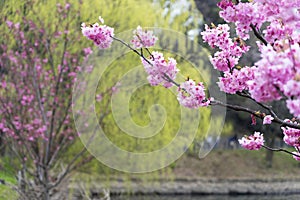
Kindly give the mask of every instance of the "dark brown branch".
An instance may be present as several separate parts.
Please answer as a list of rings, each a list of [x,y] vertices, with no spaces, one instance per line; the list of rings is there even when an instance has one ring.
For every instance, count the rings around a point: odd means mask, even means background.
[[[278,152],[284,152],[291,155],[295,156],[300,157],[300,155],[296,154],[285,149],[280,148],[278,149],[273,148],[263,145],[261,146],[268,150]]]
[[[137,50],[132,47],[127,43],[120,39],[113,36],[110,37],[117,41],[121,43],[127,47],[135,53],[144,59],[148,64],[153,65],[147,58],[145,58],[143,54],[137,51]]]
[[[252,30],[253,31],[255,36],[265,45],[269,44],[268,43],[263,37],[257,30],[255,26],[252,24],[250,26]]]
[[[166,74],[164,72],[164,77],[163,78],[167,81],[174,84],[175,86],[179,88],[180,86],[180,84],[176,82],[172,79]]]
[[[237,93],[238,95],[249,99],[253,101],[257,104],[259,105],[268,111],[269,111],[269,112],[274,119],[273,121],[284,126],[292,127],[293,128],[300,129],[300,125],[295,124],[293,123],[287,122],[282,119],[281,120],[272,108],[273,107],[259,102],[258,102],[249,95],[245,93]],[[263,119],[264,116],[259,117],[262,119]]]
[[[265,118],[264,117],[261,113],[258,112],[242,106],[229,104],[219,101],[215,100],[213,101],[211,101],[210,105],[214,106],[216,105],[228,108],[236,111],[240,111],[248,113],[253,115],[261,119]],[[275,116],[273,122],[280,124],[284,126],[286,126],[297,129],[300,129],[300,125],[292,123],[286,122],[282,120],[277,117],[276,119]]]

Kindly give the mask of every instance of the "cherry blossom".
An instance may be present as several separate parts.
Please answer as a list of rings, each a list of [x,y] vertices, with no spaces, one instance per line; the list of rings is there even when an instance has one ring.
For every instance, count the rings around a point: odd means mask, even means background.
[[[234,22],[236,26],[237,35],[243,39],[249,39],[249,35],[248,33],[251,29],[251,24],[256,26],[256,28],[260,28],[264,21],[265,21],[265,17],[262,12],[260,12],[261,7],[257,4],[249,3],[237,3],[239,4],[235,5],[232,3],[228,3],[228,1],[227,0],[219,2],[218,6],[224,10],[220,11],[220,16],[227,22]]]
[[[288,100],[286,101],[287,105],[288,108],[293,115],[298,117],[299,119],[300,117],[300,99],[297,99],[293,100]]]
[[[293,155],[293,158],[298,161],[300,161],[300,153],[299,152],[296,152],[295,151],[291,153],[296,154],[296,155]],[[297,156],[296,156],[297,155]]]
[[[214,27],[210,28],[210,27],[206,25],[205,27],[205,31],[201,33],[203,40],[209,44],[212,48],[218,47],[221,51],[217,51],[214,55],[214,57],[210,57],[210,60],[213,66],[217,69],[224,72],[229,71],[231,71],[238,62],[242,55],[249,50],[249,46],[247,46],[239,39],[238,38],[235,42],[230,38],[229,27],[227,24],[223,24],[216,27]]]
[[[121,40],[116,40],[124,44],[140,56],[143,65],[148,75],[147,79],[151,85],[162,85],[167,88],[174,86],[178,87],[178,93],[177,98],[180,104],[186,107],[195,109],[203,106],[216,105],[222,106],[239,111],[244,111],[251,114],[252,124],[256,125],[256,119],[263,119],[263,125],[269,124],[273,122],[281,124],[284,136],[283,140],[289,145],[297,147],[295,154],[299,155],[300,135],[297,122],[300,118],[300,13],[300,2],[292,0],[288,1],[283,0],[273,1],[264,0],[242,1],[222,0],[217,5],[221,8],[220,15],[227,23],[234,23],[235,27],[233,32],[228,24],[221,24],[209,26],[205,24],[205,29],[201,34],[204,42],[207,42],[210,47],[215,49],[213,56],[208,57],[214,68],[221,71],[218,84],[220,90],[229,94],[235,94],[252,100],[258,109],[266,109],[272,116],[238,105],[233,105],[206,97],[204,84],[189,79],[182,83],[177,83],[175,79],[178,72],[176,60],[172,58],[165,59],[162,53],[152,52],[149,58],[145,58],[142,52],[135,49],[152,47],[158,39],[151,31],[145,31],[139,25],[133,33],[133,37],[131,41],[133,48]],[[250,36],[250,30],[257,39],[257,47],[260,58],[252,63],[240,63],[241,57],[251,49],[246,43]],[[252,135],[244,137],[238,141],[245,149],[258,150],[264,145],[264,137],[260,132],[256,132]],[[284,101],[291,114],[295,117],[294,122],[288,120],[284,121],[276,116],[268,103],[274,101]],[[88,30],[98,29],[99,24],[88,27],[84,26],[84,34],[99,46],[100,42],[104,41],[106,49],[110,44],[113,38],[101,33],[99,39]],[[22,91],[25,95],[24,104],[30,103],[30,94],[26,94],[26,91]],[[300,158],[294,155],[295,160],[300,160]],[[103,19],[99,18],[100,22],[104,23]],[[13,57],[10,62],[15,62]],[[13,26],[8,22],[8,26]]]
[[[113,40],[112,36],[114,36],[114,29],[108,26],[104,25],[100,25],[97,23],[96,23],[92,25],[88,25],[84,23],[83,22],[81,27],[83,35],[94,42],[96,46],[97,46],[101,49],[105,49],[110,47]],[[99,17],[100,22],[103,23],[104,23],[104,21],[102,17]]]
[[[230,94],[234,94],[237,92],[241,92],[244,90],[248,90],[248,86],[246,83],[254,78],[253,68],[249,67],[244,67],[240,69],[241,70],[235,69],[231,72],[225,72],[223,77],[220,77],[219,80],[218,85],[220,88],[220,90]]]
[[[205,106],[208,106],[209,102],[209,100],[206,100],[205,91],[204,85],[201,82],[197,84],[192,80],[191,79],[182,83],[179,88],[179,92],[177,96],[177,98],[180,104],[186,107],[191,108],[197,108]]]
[[[263,119],[263,124],[271,124],[273,119],[275,119],[270,115],[266,115]]]
[[[282,127],[283,132],[284,136],[283,140],[284,140],[285,143],[291,146],[299,147],[300,145],[300,130],[298,129],[287,127]],[[292,122],[291,120],[286,120],[284,121]],[[297,122],[295,122],[293,123],[297,124]]]
[[[294,75],[293,67],[294,67],[293,59],[289,55],[290,50],[277,52],[270,44],[266,46],[260,46],[260,49],[262,58],[255,64],[257,67],[254,71],[254,76],[253,80],[248,81],[249,92],[250,92],[252,97],[257,101],[262,102],[274,100],[278,100],[282,98],[280,91],[284,90],[284,86],[289,80],[293,79]]]
[[[136,30],[133,31],[133,39],[131,40],[131,44],[132,42],[134,48],[141,48],[143,47],[148,48],[154,46],[156,42],[158,39],[155,35],[154,37],[153,31],[143,30],[142,27],[138,26]]]
[[[263,134],[260,134],[260,132],[255,132],[254,135],[246,136],[245,136],[241,139],[238,140],[242,147],[249,150],[259,150],[262,146],[264,143],[264,139]]]
[[[168,58],[166,61],[162,53],[153,51],[151,54],[150,59],[146,60],[143,58],[141,58],[142,63],[148,75],[147,79],[148,79],[149,83],[154,86],[161,84],[165,87],[168,88],[172,86],[174,84],[167,80],[168,78],[175,81],[176,76],[179,71],[180,70],[176,67],[177,63],[176,60],[172,58]]]

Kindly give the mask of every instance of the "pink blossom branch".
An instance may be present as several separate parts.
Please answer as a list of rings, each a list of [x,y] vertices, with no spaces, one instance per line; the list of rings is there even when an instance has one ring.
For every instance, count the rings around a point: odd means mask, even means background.
[[[255,102],[259,105],[268,110],[274,118],[274,122],[278,123],[284,126],[288,126],[292,128],[295,128],[300,129],[300,125],[294,124],[295,123],[286,122],[278,117],[276,113],[271,109],[271,107],[259,102],[255,101],[252,97],[247,94],[239,93],[240,96],[243,96],[253,100]],[[261,119],[263,119],[263,117],[261,114],[256,111],[251,110],[251,109],[236,105],[227,104],[219,101],[213,101],[212,100],[211,105],[217,105],[224,106],[230,109],[234,109],[233,110],[246,112],[252,114],[257,117]],[[133,51],[151,65],[152,65],[148,59],[144,57],[142,53],[140,53],[133,48],[128,44],[122,40],[118,38],[114,37],[111,37],[115,40],[122,43],[124,45]],[[180,84],[179,84],[173,80],[166,74],[164,74],[164,76],[165,80],[170,82],[174,84],[175,86],[180,87]]]
[[[55,78],[56,76],[56,72],[54,67],[54,63],[53,54],[50,48],[51,44],[51,38],[52,34],[51,33],[49,38],[49,36],[46,36],[46,38],[45,47],[49,55],[49,60],[52,72],[54,76]],[[43,20],[40,19],[39,14],[35,11],[36,10],[32,8],[32,11],[37,18],[38,22],[40,23],[41,27],[47,27],[44,24]],[[45,35],[47,34],[45,33],[44,33]]]
[[[7,110],[7,106],[4,103],[1,97],[0,100],[0,101],[4,108],[7,116],[6,119],[10,119],[8,120],[7,121],[17,134],[21,139],[23,141],[24,141],[25,148],[26,148],[29,154],[33,160],[38,159],[39,157],[37,152],[31,151],[31,148],[29,148],[27,143],[26,138],[23,138],[21,133],[20,135],[19,132],[12,121],[12,116],[8,109]],[[16,154],[18,158],[22,161],[23,160],[21,155],[17,154]],[[17,153],[17,151],[13,151],[16,153]]]
[[[130,46],[129,44],[118,38],[111,36],[113,39],[121,43],[127,47],[139,56],[145,60],[148,64],[153,65],[147,58],[145,58],[141,50],[141,53],[140,53],[135,49]],[[170,81],[169,82],[174,84],[175,86],[180,87],[180,84],[179,84],[172,79],[166,74],[164,72],[164,78],[166,81]],[[148,48],[145,48],[150,55],[151,57],[152,55]]]
[[[51,121],[50,126],[50,134],[47,149],[50,150],[52,146],[53,135],[52,133],[54,129],[54,125],[55,115],[57,107],[57,103],[55,97],[58,95],[59,91],[60,81],[64,67],[63,63],[67,47],[68,41],[67,36],[65,33],[64,40],[64,44],[61,61],[61,69],[59,73],[55,88],[55,93],[53,101],[53,105]],[[69,23],[67,23],[66,28],[67,29],[68,29]],[[70,111],[68,110],[69,106],[66,110],[66,112]],[[49,160],[51,159],[47,158],[47,162],[49,162]],[[69,101],[71,101],[70,99]],[[70,106],[70,103],[69,104]]]

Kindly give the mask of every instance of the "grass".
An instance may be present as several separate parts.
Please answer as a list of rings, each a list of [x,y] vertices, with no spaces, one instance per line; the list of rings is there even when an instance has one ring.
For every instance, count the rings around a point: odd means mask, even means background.
[[[2,157],[0,161],[0,179],[4,180],[5,182],[5,184],[0,184],[0,200],[13,200],[18,199],[18,195],[16,191],[15,191],[10,187],[17,184],[17,181],[15,177],[15,173],[9,161],[9,158],[5,157]]]
[[[8,173],[5,171],[0,171],[0,179],[1,179],[5,181],[5,185],[1,184],[0,185],[0,200],[13,200],[18,199],[18,195],[17,192],[12,189],[9,185],[13,185],[17,184],[17,182],[13,174],[9,173]]]

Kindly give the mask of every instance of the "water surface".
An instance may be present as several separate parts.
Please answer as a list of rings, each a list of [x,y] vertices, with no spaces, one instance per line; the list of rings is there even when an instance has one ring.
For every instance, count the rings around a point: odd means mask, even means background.
[[[133,196],[115,197],[110,198],[113,200],[300,200],[300,195],[212,195],[194,196],[179,195],[175,196]]]

